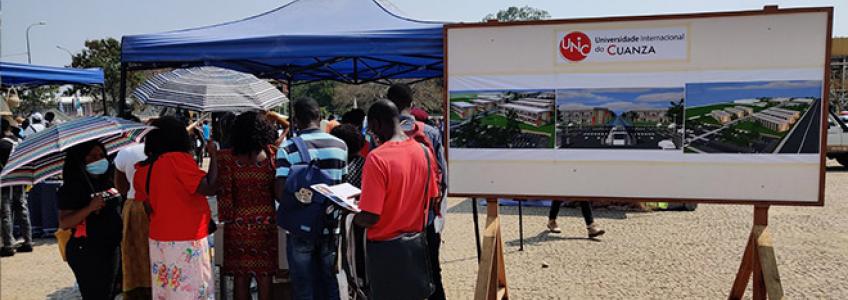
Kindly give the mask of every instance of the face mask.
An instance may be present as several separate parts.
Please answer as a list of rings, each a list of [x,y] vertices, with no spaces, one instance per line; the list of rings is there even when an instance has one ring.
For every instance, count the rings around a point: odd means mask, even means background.
[[[91,174],[94,175],[101,175],[105,174],[108,169],[109,165],[109,162],[104,158],[97,161],[90,163],[86,165],[86,171]]]

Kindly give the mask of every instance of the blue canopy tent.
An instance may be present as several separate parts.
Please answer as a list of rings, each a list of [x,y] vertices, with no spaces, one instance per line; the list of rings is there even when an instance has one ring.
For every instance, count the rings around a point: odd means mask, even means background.
[[[104,111],[104,115],[107,111],[104,83],[104,74],[101,68],[80,69],[42,66],[5,62],[0,62],[0,83],[4,86],[17,86],[30,87],[42,85],[59,84],[75,84],[97,86],[101,87],[101,95],[103,99]]]
[[[404,78],[426,79],[442,76],[443,62],[443,23],[413,20],[396,14],[388,3],[377,0],[296,0],[274,10],[238,21],[197,28],[152,34],[124,36],[122,42],[122,79],[126,76],[126,71],[167,67],[187,67],[201,65],[212,65],[255,74],[260,77],[283,80],[289,83],[334,80],[349,84],[357,84]]]
[[[0,62],[0,83],[7,86],[31,86],[53,84],[72,84],[95,85],[103,85],[104,81],[104,74],[101,68],[80,69],[52,67],[4,62]]]

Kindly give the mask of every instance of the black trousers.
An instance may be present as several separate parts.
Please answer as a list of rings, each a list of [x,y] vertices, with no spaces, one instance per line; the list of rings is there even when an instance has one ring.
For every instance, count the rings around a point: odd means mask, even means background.
[[[590,203],[585,201],[581,201],[577,203],[580,205],[582,215],[587,226],[592,224],[594,222],[592,208]],[[556,220],[560,209],[564,201],[552,201],[549,214],[549,220]]]
[[[99,300],[114,299],[117,292],[115,288],[120,266],[120,250],[119,245],[108,246],[90,242],[83,238],[71,238],[68,243],[66,249],[66,255],[69,265],[73,272],[81,293],[82,299],[87,300]]]
[[[439,251],[441,243],[441,234],[435,231],[435,226],[432,224],[426,227],[427,244],[429,252],[429,256],[431,267],[431,272],[435,289],[433,294],[427,299],[432,300],[442,300],[446,299],[442,280],[439,256]]]

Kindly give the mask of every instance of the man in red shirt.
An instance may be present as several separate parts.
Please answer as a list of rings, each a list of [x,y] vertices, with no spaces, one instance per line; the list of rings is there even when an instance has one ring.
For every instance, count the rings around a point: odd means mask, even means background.
[[[432,151],[415,140],[408,138],[400,126],[398,109],[394,104],[386,100],[381,100],[370,107],[368,114],[369,133],[379,146],[370,152],[363,167],[362,180],[362,189],[359,205],[362,212],[355,217],[354,221],[357,225],[368,228],[367,241],[374,242],[390,240],[405,233],[423,232],[430,200],[439,196],[439,188],[437,182],[437,167]]]

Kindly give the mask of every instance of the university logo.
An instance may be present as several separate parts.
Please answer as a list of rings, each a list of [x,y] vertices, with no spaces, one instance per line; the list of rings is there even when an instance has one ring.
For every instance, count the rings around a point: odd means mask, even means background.
[[[585,33],[578,31],[574,31],[565,35],[559,43],[559,51],[563,58],[569,61],[574,62],[582,61],[588,56],[591,51],[592,47],[590,38]]]

